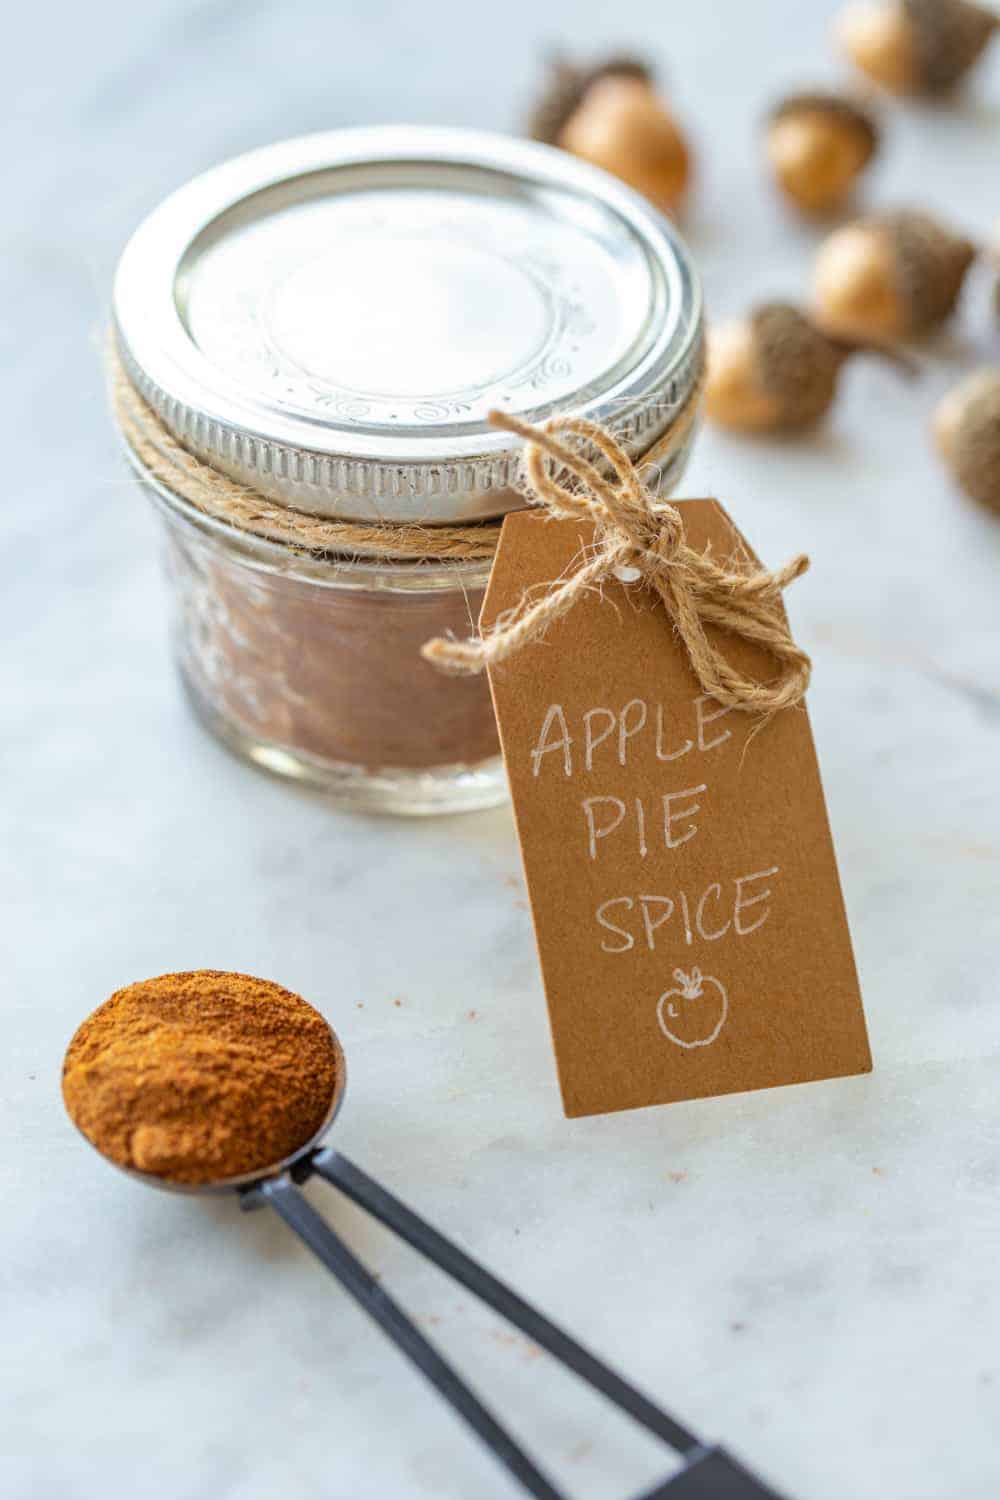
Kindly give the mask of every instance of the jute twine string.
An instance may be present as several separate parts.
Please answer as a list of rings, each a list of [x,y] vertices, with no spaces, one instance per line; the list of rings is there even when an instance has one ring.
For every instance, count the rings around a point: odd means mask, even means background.
[[[808,568],[808,558],[799,555],[776,572],[722,565],[686,545],[679,510],[654,496],[643,484],[637,467],[610,433],[583,418],[554,418],[537,428],[504,413],[493,412],[492,424],[525,439],[526,498],[553,516],[594,522],[595,546],[571,576],[552,585],[536,600],[525,599],[481,638],[465,641],[438,639],[426,643],[422,654],[437,666],[453,671],[477,672],[510,656],[569,611],[584,593],[630,568],[657,593],[673,620],[703,690],[725,706],[768,715],[802,700],[812,671],[809,658],[792,639],[781,608],[781,591]],[[446,526],[346,522],[289,509],[213,468],[185,448],[136,389],[112,343],[108,352],[108,376],[114,413],[124,439],[144,470],[156,481],[206,515],[248,533],[312,553],[393,558],[399,560],[487,561],[495,555],[502,521]],[[777,677],[760,683],[735,669],[710,641],[704,627],[713,625],[767,649],[779,664]],[[648,466],[680,448],[694,424],[703,373],[688,399],[640,463]],[[559,440],[560,434],[590,442],[610,469],[610,479],[576,449]],[[578,482],[574,489],[553,476],[550,460]]]
[[[503,518],[464,525],[424,526],[393,522],[357,523],[319,516],[288,508],[212,467],[187,450],[136,389],[112,340],[108,340],[107,375],[113,412],[123,437],[141,465],[155,481],[208,516],[246,532],[303,551],[354,557],[382,557],[405,561],[487,561],[495,555]],[[657,461],[679,448],[693,426],[704,372],[686,401],[642,461],[646,465]]]
[[[627,570],[657,594],[675,625],[703,691],[724,706],[768,717],[803,700],[811,675],[811,659],[793,640],[780,603],[783,589],[807,570],[810,560],[801,554],[775,571],[717,564],[709,554],[696,551],[685,542],[681,514],[675,506],[655,498],[643,484],[631,459],[607,431],[583,418],[557,417],[535,427],[505,413],[492,412],[491,423],[525,439],[524,468],[535,502],[553,517],[592,522],[596,529],[595,543],[570,575],[550,585],[537,600],[526,596],[481,637],[465,641],[437,638],[424,645],[423,656],[442,669],[473,673],[506,660],[572,609],[585,593]],[[767,650],[779,666],[775,677],[760,682],[734,667],[706,634],[710,625]],[[609,480],[579,450],[560,440],[563,436],[585,440],[604,458],[614,477]],[[571,489],[553,476],[550,460],[575,477],[578,485]]]
[[[487,560],[494,557],[502,521],[485,522],[474,525],[424,527],[404,524],[347,522],[291,510],[210,466],[185,449],[135,387],[114,347],[108,352],[108,378],[115,420],[128,446],[151,477],[208,516],[249,533],[305,551],[353,556],[389,557],[404,561],[426,559],[464,561]]]

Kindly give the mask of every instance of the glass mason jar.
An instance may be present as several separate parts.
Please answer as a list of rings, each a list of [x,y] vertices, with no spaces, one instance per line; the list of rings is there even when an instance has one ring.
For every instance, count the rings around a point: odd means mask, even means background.
[[[115,285],[115,349],[131,417],[122,424],[126,451],[163,521],[176,657],[184,685],[201,720],[230,748],[273,773],[313,784],[358,808],[411,814],[470,809],[502,801],[506,786],[487,682],[443,674],[420,657],[430,637],[474,634],[500,516],[522,505],[516,444],[487,424],[488,410],[500,406],[532,422],[566,408],[608,426],[644,467],[645,481],[668,494],[684,468],[689,441],[668,448],[658,442],[691,395],[703,355],[698,284],[678,239],[647,205],[612,179],[548,147],[467,132],[395,128],[330,133],[254,152],[192,181],[153,212],[125,248]],[[436,540],[458,526],[472,556],[435,555]],[[394,537],[416,529],[422,542],[394,556]],[[335,522],[336,546],[323,539],[323,521]]]

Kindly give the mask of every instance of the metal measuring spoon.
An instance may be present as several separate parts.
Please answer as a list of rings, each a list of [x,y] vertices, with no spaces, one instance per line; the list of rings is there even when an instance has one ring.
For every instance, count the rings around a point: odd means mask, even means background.
[[[635,1500],[782,1500],[779,1496],[717,1446],[703,1445],[694,1435],[340,1153],[320,1143],[336,1121],[346,1090],[346,1059],[336,1031],[328,1027],[337,1061],[336,1083],[328,1111],[314,1136],[292,1155],[260,1171],[198,1184],[175,1182],[105,1158],[125,1174],[158,1189],[187,1194],[238,1193],[242,1209],[271,1206],[496,1455],[527,1492],[541,1500],[568,1500],[564,1493],[553,1484],[309,1202],[298,1189],[310,1176],[319,1175],[376,1218],[683,1457],[683,1469]]]

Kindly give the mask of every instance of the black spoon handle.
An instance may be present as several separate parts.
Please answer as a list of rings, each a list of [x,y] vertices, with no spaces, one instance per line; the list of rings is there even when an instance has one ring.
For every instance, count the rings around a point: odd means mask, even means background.
[[[257,1190],[262,1200],[270,1204],[355,1299],[469,1425],[528,1492],[539,1500],[566,1500],[501,1425],[454,1370],[286,1176],[261,1183]]]
[[[345,1157],[330,1148],[321,1148],[310,1159],[311,1168],[340,1190],[537,1343],[639,1423],[681,1453],[693,1455],[704,1451],[698,1438],[532,1306]]]

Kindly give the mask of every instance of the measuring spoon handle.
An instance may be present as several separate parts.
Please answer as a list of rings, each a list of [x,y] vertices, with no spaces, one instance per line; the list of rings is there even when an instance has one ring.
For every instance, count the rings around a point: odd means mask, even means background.
[[[351,1296],[374,1319],[393,1342],[409,1358],[530,1494],[541,1500],[566,1500],[506,1431],[454,1369],[434,1347],[321,1216],[312,1207],[290,1179],[283,1177],[260,1183],[257,1192],[318,1257]]]
[[[527,1335],[649,1431],[680,1452],[689,1456],[703,1451],[699,1439],[510,1288],[346,1158],[331,1148],[321,1148],[309,1161],[314,1170]]]

